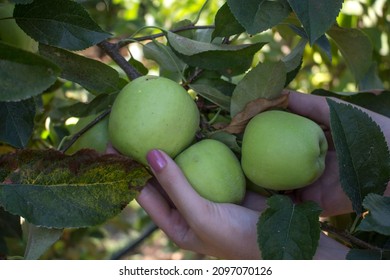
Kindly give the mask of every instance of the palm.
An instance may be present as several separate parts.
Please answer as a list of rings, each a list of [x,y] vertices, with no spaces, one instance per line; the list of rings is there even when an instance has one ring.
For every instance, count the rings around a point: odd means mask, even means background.
[[[328,153],[326,161],[326,168],[323,175],[315,182],[313,184],[301,189],[295,191],[294,195],[297,202],[307,201],[311,200],[317,202],[322,209],[323,209],[322,216],[331,216],[343,214],[351,212],[352,206],[350,201],[342,189],[339,181],[338,164],[336,156],[336,152],[331,150]]]
[[[153,219],[160,228],[164,229],[165,232],[179,247],[205,254],[227,259],[237,258],[239,256],[245,259],[259,259],[259,252],[253,249],[250,244],[256,244],[256,224],[261,211],[265,208],[265,198],[252,193],[248,193],[242,205],[238,205],[225,203],[214,203],[204,199],[199,199],[196,211],[191,211],[191,214],[181,211],[168,200],[164,194],[157,190],[160,187],[155,185],[147,185],[144,189],[143,196],[138,200],[144,205],[148,203],[145,199],[145,188],[149,197],[154,196],[154,205],[159,208],[159,211],[152,211]],[[252,241],[250,242],[241,242],[244,240]],[[250,248],[243,248],[243,246],[250,246]]]

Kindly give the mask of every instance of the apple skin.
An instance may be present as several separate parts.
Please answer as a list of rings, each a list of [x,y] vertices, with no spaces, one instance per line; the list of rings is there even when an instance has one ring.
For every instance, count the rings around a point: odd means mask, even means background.
[[[78,138],[66,152],[66,154],[73,154],[79,150],[87,148],[89,149],[93,149],[100,153],[104,153],[106,150],[108,142],[109,144],[108,125],[108,116],[103,119],[97,123]],[[78,132],[95,119],[98,115],[92,115],[81,119],[72,127],[71,132],[76,133]]]
[[[184,88],[177,83],[164,77],[152,76],[149,75],[138,78],[126,85],[118,95],[113,104],[109,119],[109,136],[113,146],[121,153],[131,157],[142,164],[147,165],[146,154],[153,149],[160,149],[167,153],[169,156],[174,157],[192,143],[199,126],[200,115],[196,104]]]
[[[275,190],[290,190],[303,187],[315,181],[323,172],[325,168],[325,158],[328,147],[328,144],[324,133],[320,126],[311,120],[307,118],[288,112],[275,110],[271,110],[259,114],[250,120],[244,132],[242,146],[241,164],[244,172],[248,179],[255,184],[268,189]]]
[[[19,27],[14,19],[8,19],[4,20],[0,20],[0,40],[5,42],[16,47],[23,49],[27,51],[34,52],[36,53],[38,50],[38,43],[30,37]],[[11,3],[0,3],[0,19],[3,18],[13,17],[13,12],[15,5]]]
[[[211,201],[221,203],[240,203],[245,195],[246,180],[239,161],[233,152],[226,145],[219,141],[211,139],[207,139],[196,143],[185,150],[176,157],[175,161],[182,171],[194,189],[203,197]]]

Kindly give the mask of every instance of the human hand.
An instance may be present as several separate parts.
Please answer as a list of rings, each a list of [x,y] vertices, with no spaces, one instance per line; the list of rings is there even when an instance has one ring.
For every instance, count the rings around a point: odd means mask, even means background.
[[[260,254],[257,244],[257,235],[256,226],[260,213],[266,206],[266,199],[258,194],[248,192],[241,205],[222,203],[215,203],[201,197],[191,186],[179,168],[171,158],[161,151],[154,150],[148,153],[147,159],[158,182],[152,181],[145,185],[137,200],[158,226],[181,248],[224,259],[260,259]]]
[[[326,98],[313,95],[294,92],[289,92],[289,109],[294,113],[305,116],[326,127],[325,131],[328,139],[329,147],[326,159],[326,168],[322,176],[316,181],[310,185],[301,189],[296,190],[292,194],[296,202],[311,200],[317,202],[323,210],[321,216],[333,216],[352,212],[352,203],[342,189],[340,182],[338,162],[329,129],[330,127],[330,116],[329,107],[327,103]],[[384,116],[359,107],[369,115],[381,127],[389,146],[390,140],[390,119]],[[385,195],[390,195],[389,183]]]
[[[215,203],[201,197],[191,186],[179,168],[171,158],[161,151],[154,150],[149,153],[147,158],[155,177],[159,181],[151,180],[142,190],[137,200],[154,221],[167,235],[173,241],[181,248],[207,255],[225,259],[260,259],[261,256],[257,241],[257,224],[260,214],[266,207],[266,198],[257,194],[248,191],[241,205],[225,203]],[[321,233],[315,259],[344,259],[348,248]]]

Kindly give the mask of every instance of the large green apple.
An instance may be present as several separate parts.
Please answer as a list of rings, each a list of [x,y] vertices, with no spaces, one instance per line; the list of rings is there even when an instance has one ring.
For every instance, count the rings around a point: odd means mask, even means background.
[[[196,143],[191,146],[178,155],[175,160],[192,186],[200,195],[209,200],[222,203],[238,203],[242,201],[245,193],[246,180],[239,161],[235,155],[226,145],[219,141],[210,139],[206,139]]]
[[[87,148],[96,150],[101,153],[105,152],[107,145],[109,141],[108,130],[108,117],[106,117],[97,123],[78,138],[66,152],[68,154],[72,154],[81,149]],[[73,133],[77,133],[87,125],[93,121],[98,115],[92,115],[87,117],[82,118],[72,127],[71,132]]]
[[[307,118],[289,112],[274,110],[261,113],[253,118],[248,124],[243,135],[241,164],[245,175],[255,184],[265,188],[276,190],[289,190],[303,187],[313,182],[323,173],[325,166],[325,157],[328,146],[326,138],[323,131],[319,125]]]
[[[23,49],[29,51],[33,52],[37,52],[38,48],[38,43],[30,37],[19,27],[14,19],[2,19],[5,18],[9,18],[13,16],[13,12],[15,5],[11,3],[0,3],[0,20],[0,36],[0,40],[12,45]]]
[[[152,149],[160,149],[164,151],[173,158],[191,144],[199,126],[199,111],[194,101],[183,87],[177,83],[164,77],[150,76],[144,76],[134,80],[124,87],[115,100],[109,119],[109,134],[113,147],[123,154],[131,157],[143,164],[147,165],[146,154]]]

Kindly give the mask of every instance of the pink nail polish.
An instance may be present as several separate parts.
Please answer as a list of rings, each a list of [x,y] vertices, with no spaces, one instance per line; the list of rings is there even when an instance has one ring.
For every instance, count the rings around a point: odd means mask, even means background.
[[[151,150],[147,155],[147,160],[150,166],[153,170],[154,172],[158,172],[160,171],[166,166],[167,162],[163,154],[158,150]]]

